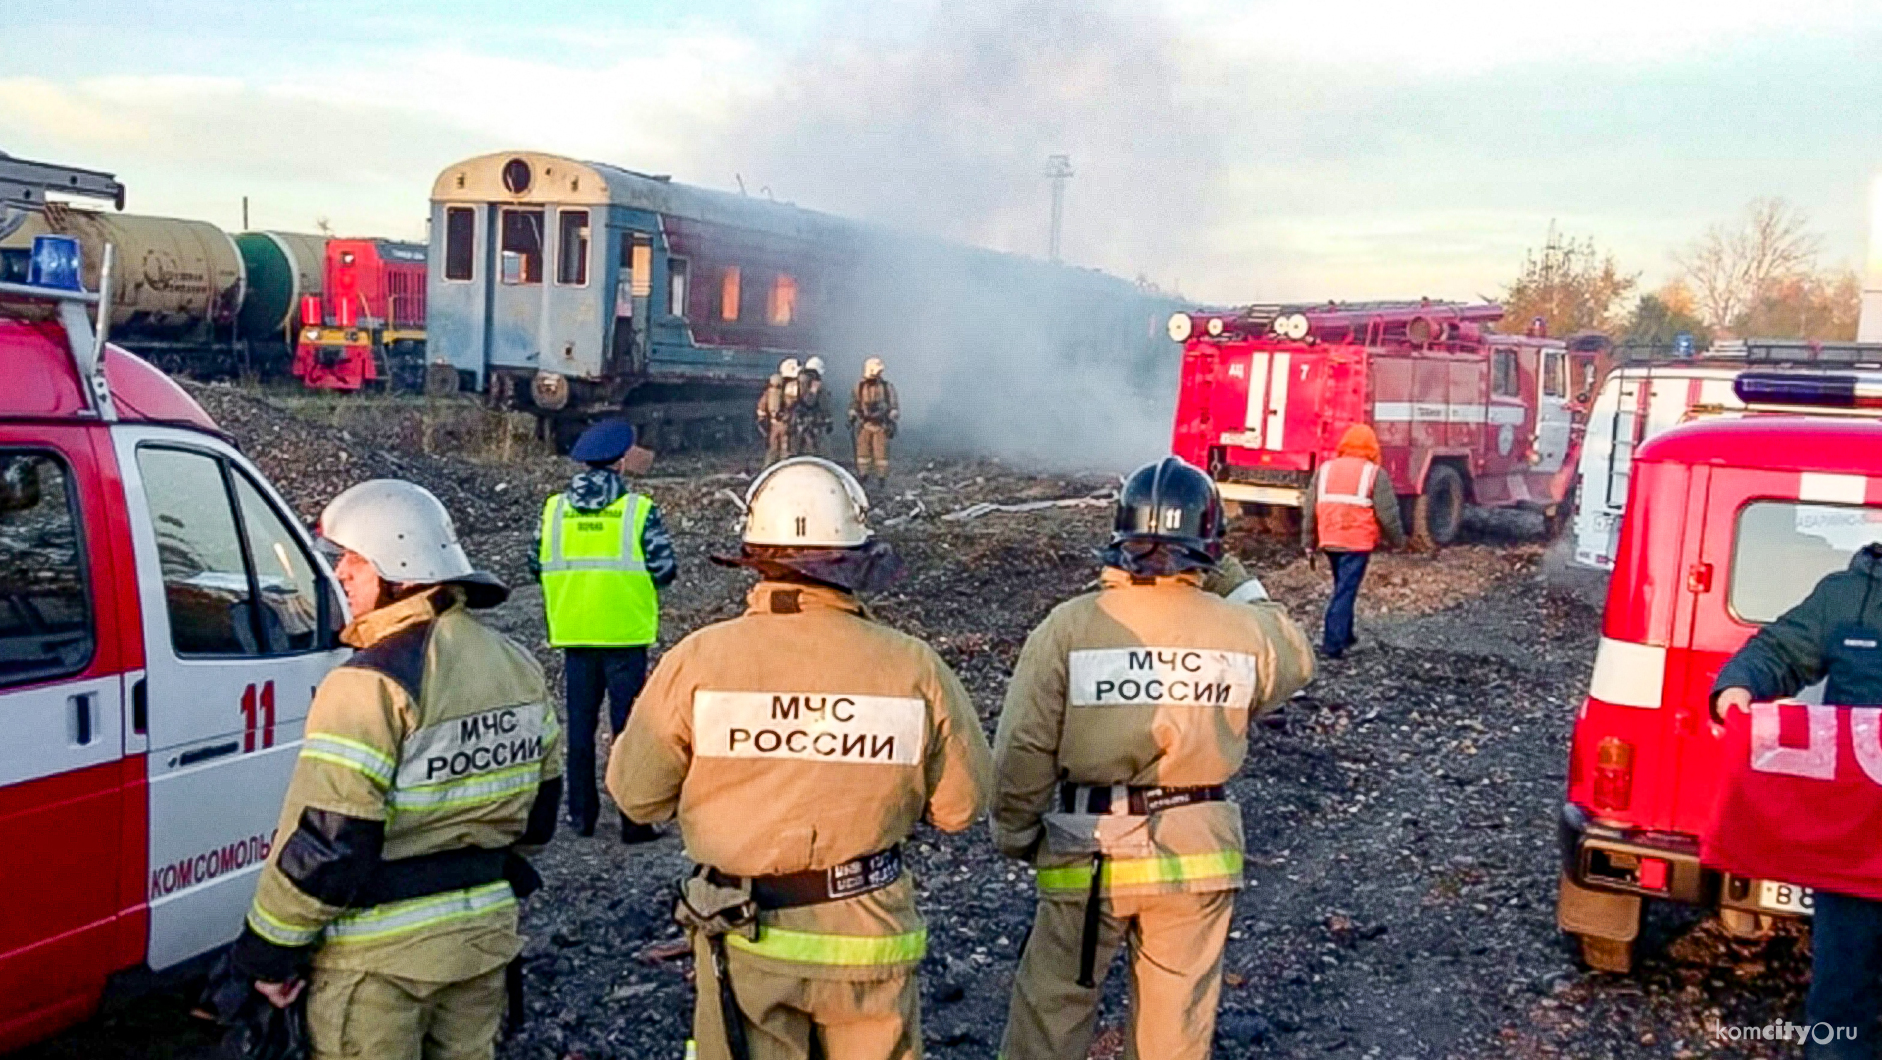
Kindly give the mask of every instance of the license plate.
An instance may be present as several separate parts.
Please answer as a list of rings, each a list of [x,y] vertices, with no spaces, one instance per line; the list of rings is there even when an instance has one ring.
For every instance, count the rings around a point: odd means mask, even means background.
[[[1759,906],[1771,910],[1805,916],[1814,915],[1814,896],[1811,889],[1778,881],[1764,880],[1759,882]]]

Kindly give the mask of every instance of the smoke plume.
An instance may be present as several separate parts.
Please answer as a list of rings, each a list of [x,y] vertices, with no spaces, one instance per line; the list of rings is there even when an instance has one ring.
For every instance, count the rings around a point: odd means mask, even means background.
[[[976,452],[1049,465],[1121,467],[1167,451],[1179,351],[1159,335],[1175,301],[1143,297],[1128,283],[978,257],[966,260],[937,250],[931,238],[1045,258],[1051,186],[1043,174],[1048,154],[1070,154],[1076,173],[1068,188],[1062,245],[1065,263],[1133,279],[1148,262],[1174,260],[1186,235],[1208,220],[1195,214],[1216,164],[1210,130],[1180,71],[1180,37],[1166,18],[1107,0],[995,0],[970,6],[920,2],[843,4],[793,61],[775,93],[745,105],[702,153],[700,175],[737,172],[748,190],[908,233],[909,239],[874,242],[857,255],[860,296],[824,308],[840,363],[832,365],[834,389],[843,394],[863,355],[883,356],[902,396],[909,439],[924,449]]]

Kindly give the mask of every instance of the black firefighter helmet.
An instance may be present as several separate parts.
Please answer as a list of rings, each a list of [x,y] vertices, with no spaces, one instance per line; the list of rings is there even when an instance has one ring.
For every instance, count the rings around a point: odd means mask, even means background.
[[[1177,457],[1169,456],[1140,468],[1127,478],[1118,496],[1112,540],[1104,553],[1105,563],[1138,575],[1166,575],[1214,567],[1221,555],[1225,516],[1217,488],[1206,473]]]

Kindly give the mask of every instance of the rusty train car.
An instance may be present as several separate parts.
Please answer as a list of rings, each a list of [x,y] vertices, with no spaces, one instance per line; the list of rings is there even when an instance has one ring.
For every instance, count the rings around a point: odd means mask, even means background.
[[[822,354],[842,379],[872,353],[924,364],[959,363],[963,384],[984,388],[1019,371],[1069,374],[1099,363],[1152,389],[1173,375],[1180,353],[1162,326],[1175,303],[1155,292],[1104,273],[932,240],[775,201],[687,185],[664,177],[534,151],[482,155],[446,167],[432,188],[426,378],[480,391],[501,407],[533,413],[562,442],[598,416],[623,411],[658,448],[721,444],[748,429],[753,396],[782,357]]]

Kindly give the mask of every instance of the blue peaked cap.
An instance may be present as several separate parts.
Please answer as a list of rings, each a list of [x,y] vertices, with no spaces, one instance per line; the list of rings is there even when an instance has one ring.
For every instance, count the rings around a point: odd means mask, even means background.
[[[572,458],[583,463],[596,464],[611,464],[620,459],[635,444],[636,436],[634,425],[623,419],[611,419],[597,422],[586,430],[578,439],[570,453]]]

